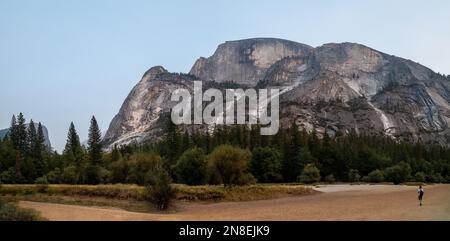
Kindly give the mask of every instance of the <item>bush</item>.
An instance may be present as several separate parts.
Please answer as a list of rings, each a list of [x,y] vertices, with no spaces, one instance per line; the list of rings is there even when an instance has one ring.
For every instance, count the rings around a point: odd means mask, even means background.
[[[415,181],[418,182],[425,182],[426,180],[426,174],[422,172],[417,172],[415,175]]]
[[[162,168],[165,164],[162,158],[158,155],[154,153],[149,153],[139,152],[134,154],[130,156],[130,166],[131,172],[130,181],[139,185],[145,184],[146,178],[147,173],[156,169]]]
[[[213,152],[211,153],[209,158],[208,163],[212,171],[216,174],[220,181],[222,183],[226,186],[239,185],[242,178],[248,168],[251,157],[250,151],[228,145],[222,145],[215,148]]]
[[[19,208],[16,206],[5,202],[0,199],[0,221],[37,221],[42,220],[37,212],[33,210]]]
[[[426,180],[427,182],[436,183],[440,183],[445,181],[441,174],[437,173],[432,173],[426,176]]]
[[[103,167],[99,167],[98,172],[98,174],[99,182],[103,184],[110,183],[112,174],[111,175],[111,171]]]
[[[384,180],[384,175],[382,171],[377,169],[371,172],[366,176],[363,179],[364,182],[377,183],[383,182]]]
[[[250,185],[255,184],[257,183],[257,179],[250,173],[245,173],[247,174],[242,175],[239,179],[237,184],[242,186],[245,185]]]
[[[319,182],[321,178],[320,174],[320,170],[313,164],[307,164],[304,168],[301,174],[297,177],[297,181],[301,183],[305,183],[308,184],[312,183]]]
[[[205,184],[208,175],[207,171],[207,162],[206,157],[202,149],[198,148],[193,148],[185,151],[181,156],[176,164],[173,168],[174,173],[178,181],[185,184],[190,185],[198,185]]]
[[[41,176],[43,177],[40,177],[35,180],[35,184],[44,185],[48,185],[49,183],[46,176]]]
[[[129,167],[127,162],[121,159],[117,161],[115,161],[110,165],[111,175],[111,182],[114,183],[127,183],[128,181],[128,176],[130,172]]]
[[[147,199],[151,202],[160,210],[166,210],[169,206],[173,198],[175,198],[175,192],[171,186],[171,179],[169,174],[162,168],[157,168],[148,172],[146,178],[146,193]]]
[[[331,174],[325,177],[325,182],[330,183],[334,183],[336,181],[334,175]]]
[[[446,183],[450,183],[450,176],[446,176],[445,181]]]
[[[76,167],[72,165],[73,166],[69,166],[63,169],[62,179],[63,183],[70,184],[77,184],[78,182],[78,172]]]
[[[348,181],[351,182],[359,182],[361,177],[358,170],[354,169],[351,169],[348,174]]]
[[[409,181],[411,178],[411,168],[408,163],[403,162],[398,163],[400,164],[387,168],[385,171],[385,176],[386,180],[394,183],[395,184],[399,184],[403,182]]]
[[[251,171],[255,176],[259,182],[269,183],[280,182],[284,179],[281,174],[282,166],[282,156],[280,152],[273,148],[255,148],[252,153],[251,166]]]
[[[98,166],[100,165],[89,164],[84,170],[84,183],[89,184],[98,184],[102,183],[102,175],[103,175],[102,171],[102,167]]]
[[[5,171],[1,172],[0,175],[0,183],[15,183],[15,171],[13,167],[12,167]]]
[[[54,184],[59,184],[61,181],[61,172],[59,168],[55,168],[54,170],[47,173],[46,176],[49,183]]]

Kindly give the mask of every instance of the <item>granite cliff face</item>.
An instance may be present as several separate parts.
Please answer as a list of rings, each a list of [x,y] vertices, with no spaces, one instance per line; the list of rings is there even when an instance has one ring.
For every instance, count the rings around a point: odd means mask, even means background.
[[[105,135],[104,140],[108,143],[113,143],[122,145],[134,142],[141,142],[150,139],[160,137],[164,128],[164,119],[160,117],[166,113],[170,113],[171,108],[177,103],[170,102],[171,93],[175,90],[181,88],[192,89],[192,76],[176,74],[172,74],[160,66],[156,66],[146,72],[139,83],[135,86],[126,99],[117,115],[113,119],[108,130]]]
[[[276,87],[281,89],[280,106],[280,115],[282,127],[291,126],[293,121],[308,131],[332,134],[339,132],[376,133],[388,135],[394,138],[406,138],[414,141],[437,142],[446,145],[450,144],[450,79],[412,61],[389,55],[362,45],[350,43],[328,44],[315,48],[302,44],[280,39],[264,39],[260,38],[227,42],[220,45],[211,57],[198,59],[188,75],[172,74],[161,67],[154,67],[147,71],[140,82],[134,88],[128,96],[118,114],[112,121],[105,138],[105,144],[126,144],[132,141],[140,142],[164,135],[162,127],[166,118],[174,104],[169,101],[171,92],[178,88],[192,89],[192,82],[197,78],[203,81],[204,85],[225,86],[229,82],[241,87],[264,88]]]
[[[234,82],[251,87],[255,86],[259,80],[263,79],[267,70],[276,62],[287,57],[291,57],[298,56],[302,57],[308,55],[313,48],[306,45],[286,40],[265,38],[259,38],[257,39],[251,39],[235,41],[230,41],[220,45],[216,51],[211,57],[198,59],[192,68],[190,74],[194,75],[203,80],[221,82]]]

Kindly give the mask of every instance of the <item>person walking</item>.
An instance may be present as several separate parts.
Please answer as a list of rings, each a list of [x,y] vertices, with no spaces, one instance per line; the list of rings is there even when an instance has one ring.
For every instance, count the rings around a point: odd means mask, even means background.
[[[420,185],[418,191],[418,193],[419,205],[422,206],[422,202],[424,193],[424,189],[423,189],[422,185]]]

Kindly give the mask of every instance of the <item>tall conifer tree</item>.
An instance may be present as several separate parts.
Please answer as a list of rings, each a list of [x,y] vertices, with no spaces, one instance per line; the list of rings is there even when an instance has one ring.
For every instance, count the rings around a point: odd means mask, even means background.
[[[34,147],[36,144],[37,138],[37,134],[36,130],[35,125],[32,119],[31,118],[29,125],[28,124],[27,137],[27,147],[28,155],[33,158],[35,158]]]
[[[47,151],[45,144],[45,136],[44,136],[42,124],[39,121],[35,140],[33,144],[32,149],[33,157],[35,158],[35,162],[36,172],[38,176],[42,176],[46,174],[47,170],[47,167],[45,162],[43,152]]]
[[[95,116],[93,116],[91,120],[88,137],[88,149],[90,160],[92,165],[97,165],[101,164],[102,154],[102,152],[101,133],[96,120]]]
[[[17,121],[15,115],[13,115],[11,120],[11,124],[9,132],[9,136],[14,148],[17,149],[18,142],[17,127]]]
[[[75,126],[73,122],[71,122],[70,125],[67,137],[67,140],[65,148],[63,153],[66,157],[66,161],[74,165],[79,168],[81,164],[83,158],[83,154],[79,137],[76,130]]]
[[[21,113],[18,115],[16,128],[17,140],[17,148],[21,153],[22,156],[24,156],[27,150],[27,129],[25,123],[25,119],[22,113]]]

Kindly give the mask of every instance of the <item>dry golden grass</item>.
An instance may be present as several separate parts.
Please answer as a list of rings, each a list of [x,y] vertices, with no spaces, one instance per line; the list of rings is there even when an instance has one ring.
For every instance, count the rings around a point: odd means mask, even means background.
[[[70,205],[74,205],[94,207],[120,209],[133,212],[139,212],[156,213],[159,211],[153,205],[146,201],[141,201],[132,199],[126,200],[122,200],[110,198],[101,197],[85,196],[74,196],[56,195],[52,195],[37,193],[39,194],[23,195],[14,196],[10,195],[6,195],[2,197],[5,201],[9,202],[16,203],[20,201],[27,201],[45,203],[65,204]]]
[[[144,191],[144,187],[133,185],[118,184],[112,185],[75,185],[57,184],[45,185],[45,186],[37,184],[4,184],[0,189],[0,195],[24,195],[39,194],[39,193],[51,195],[80,196],[102,197],[119,199],[123,200],[134,199],[140,200],[143,199]]]
[[[245,186],[228,187],[204,185],[205,186],[190,186],[179,184],[173,184],[176,194],[178,200],[193,201],[246,201],[270,199],[296,195],[305,195],[315,193],[314,189],[300,185],[264,184],[260,184]],[[58,195],[76,197],[98,197],[122,200],[145,200],[145,188],[141,186],[125,184],[103,185],[45,185],[47,186],[29,184],[21,185],[11,185],[3,185],[0,189],[0,195],[19,196],[27,196],[39,194],[43,194],[51,196]]]
[[[312,194],[316,192],[311,188],[299,185],[290,185],[268,184],[260,184],[245,186],[239,186],[226,188],[222,186],[188,186],[179,184],[175,186],[177,193],[177,199],[181,200],[218,201],[249,201],[269,199],[278,198],[287,196]]]

